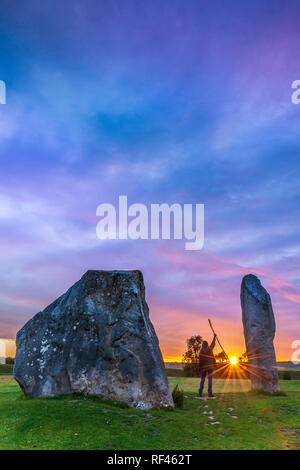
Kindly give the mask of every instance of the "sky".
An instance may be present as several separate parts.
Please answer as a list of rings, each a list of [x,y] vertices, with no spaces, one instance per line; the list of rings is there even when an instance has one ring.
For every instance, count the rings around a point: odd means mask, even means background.
[[[2,0],[0,19],[0,79],[6,82],[6,104],[0,106],[0,338],[13,338],[26,321],[63,293],[89,269],[139,269],[143,272],[150,314],[165,360],[178,360],[184,351],[186,339],[197,333],[210,340],[211,334],[207,320],[211,318],[226,351],[235,355],[245,351],[240,304],[240,284],[244,274],[255,273],[271,295],[277,326],[275,343],[278,360],[291,360],[291,342],[300,338],[299,323],[300,292],[299,288],[300,106],[291,103],[292,82],[300,78],[299,1],[259,0],[250,1],[154,0],[53,1],[27,0],[16,7],[14,2]],[[201,251],[186,251],[181,240],[99,240],[96,236],[96,207],[102,203],[117,204],[119,195],[127,195],[129,203],[205,204],[205,243]]]

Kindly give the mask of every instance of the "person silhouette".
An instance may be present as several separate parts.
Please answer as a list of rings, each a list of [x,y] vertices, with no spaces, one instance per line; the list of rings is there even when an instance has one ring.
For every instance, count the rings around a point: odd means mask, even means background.
[[[201,373],[201,378],[199,390],[199,395],[201,398],[203,390],[206,376],[208,376],[208,395],[210,398],[214,397],[212,389],[212,378],[213,370],[215,366],[216,362],[213,352],[215,345],[216,338],[216,334],[215,334],[212,342],[209,347],[208,341],[203,341],[202,344],[201,349],[199,353],[199,370]]]

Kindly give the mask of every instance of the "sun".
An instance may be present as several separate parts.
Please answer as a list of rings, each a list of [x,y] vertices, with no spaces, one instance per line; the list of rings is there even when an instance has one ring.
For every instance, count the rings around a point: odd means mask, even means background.
[[[239,362],[238,361],[237,357],[233,356],[235,357],[230,357],[230,363],[231,365],[235,365]]]

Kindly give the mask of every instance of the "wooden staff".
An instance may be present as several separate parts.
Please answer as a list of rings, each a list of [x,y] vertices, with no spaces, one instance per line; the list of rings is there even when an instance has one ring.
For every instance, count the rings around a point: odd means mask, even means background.
[[[220,347],[225,355],[228,361],[229,359],[229,358],[222,346],[213,328],[212,324],[210,319],[208,319],[209,324],[214,334],[215,335],[216,335],[216,338]]]

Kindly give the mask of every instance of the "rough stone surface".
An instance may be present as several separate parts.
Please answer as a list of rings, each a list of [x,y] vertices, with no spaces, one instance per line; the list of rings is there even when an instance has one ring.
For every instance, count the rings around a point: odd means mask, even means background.
[[[245,340],[249,364],[252,389],[263,390],[272,393],[279,392],[278,373],[276,366],[276,359],[273,341],[275,334],[275,320],[270,296],[261,284],[260,280],[255,275],[249,274],[243,278],[241,288],[241,298],[242,314]]]
[[[63,295],[45,309],[34,316],[17,334],[17,352],[14,370],[14,376],[25,393],[37,397],[42,397],[73,393],[89,394],[125,402],[136,408],[148,409],[154,406],[174,406],[166,375],[157,337],[149,316],[149,311],[145,299],[145,291],[142,273],[138,271],[89,271]]]

